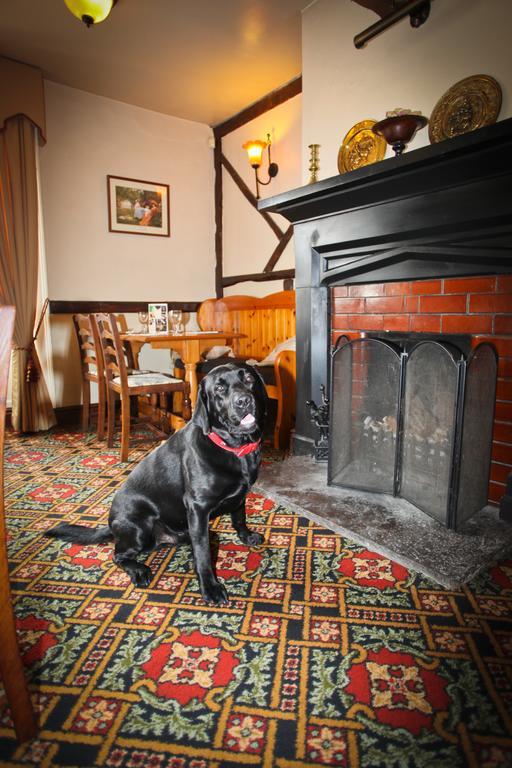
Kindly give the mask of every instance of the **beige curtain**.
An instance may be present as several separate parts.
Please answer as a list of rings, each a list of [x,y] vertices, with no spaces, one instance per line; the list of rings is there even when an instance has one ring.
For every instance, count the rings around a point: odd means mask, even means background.
[[[12,365],[12,423],[15,430],[25,432],[33,432],[47,429],[57,422],[55,417],[35,347],[33,337],[36,321],[39,252],[38,247],[38,198],[36,164],[36,132],[32,123],[24,115],[18,115],[5,121],[3,128],[0,132],[0,303],[15,305],[16,311]],[[27,382],[27,365],[30,359],[32,374]]]

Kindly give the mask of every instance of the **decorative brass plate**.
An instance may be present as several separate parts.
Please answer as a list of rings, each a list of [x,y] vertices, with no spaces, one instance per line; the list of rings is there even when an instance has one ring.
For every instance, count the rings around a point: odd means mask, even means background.
[[[384,138],[373,133],[372,128],[377,122],[371,119],[367,119],[356,124],[351,128],[345,136],[338,153],[338,169],[340,174],[347,172],[383,159],[385,155],[387,146],[386,142]]]
[[[429,137],[432,144],[459,135],[467,133],[479,128],[496,122],[501,106],[502,95],[500,86],[495,79],[487,75],[475,75],[466,78],[456,83],[440,98],[431,114],[429,125]]]

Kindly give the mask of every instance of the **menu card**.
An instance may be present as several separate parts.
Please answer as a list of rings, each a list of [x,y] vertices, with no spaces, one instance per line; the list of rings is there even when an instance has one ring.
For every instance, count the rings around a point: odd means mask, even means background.
[[[148,304],[148,311],[149,333],[168,333],[168,304],[156,303],[154,304]]]

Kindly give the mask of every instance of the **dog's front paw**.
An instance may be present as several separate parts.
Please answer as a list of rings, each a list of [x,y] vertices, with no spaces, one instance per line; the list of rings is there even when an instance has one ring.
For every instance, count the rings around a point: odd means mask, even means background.
[[[152,573],[151,569],[147,566],[143,564],[137,564],[137,567],[133,567],[130,571],[130,576],[132,581],[135,586],[140,587],[148,587],[152,579]]]
[[[212,603],[216,605],[227,605],[229,601],[227,592],[224,586],[216,580],[213,580],[209,582],[201,584],[201,593],[206,603]]]
[[[239,533],[239,537],[241,541],[245,544],[249,546],[258,546],[264,543],[264,537],[262,534],[252,531],[248,530],[243,533]]]

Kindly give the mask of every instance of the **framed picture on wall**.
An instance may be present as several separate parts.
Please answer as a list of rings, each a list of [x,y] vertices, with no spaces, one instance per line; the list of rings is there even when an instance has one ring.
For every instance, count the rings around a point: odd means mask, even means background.
[[[110,232],[159,236],[170,237],[169,190],[170,185],[115,176],[107,175],[109,227]]]

